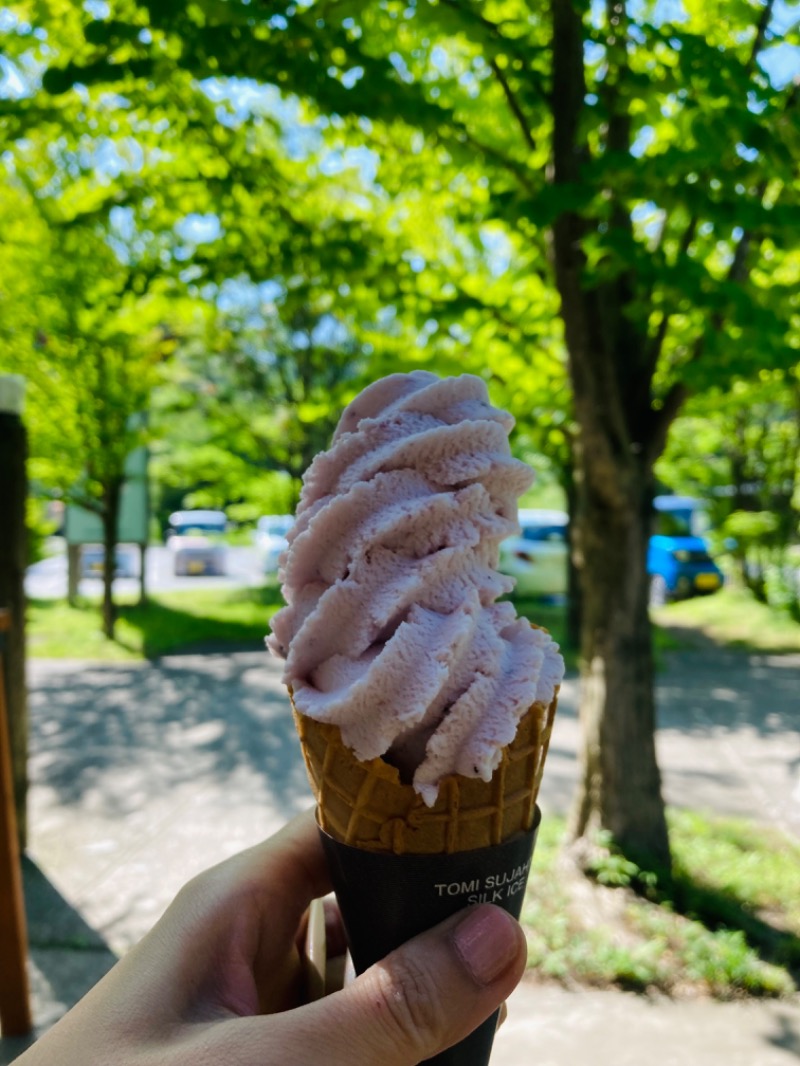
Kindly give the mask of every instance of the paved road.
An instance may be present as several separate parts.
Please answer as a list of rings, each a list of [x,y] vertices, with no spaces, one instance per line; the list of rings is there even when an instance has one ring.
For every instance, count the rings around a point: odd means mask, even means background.
[[[183,589],[230,588],[261,585],[264,579],[261,557],[255,548],[244,546],[229,546],[226,550],[226,574],[221,576],[175,576],[173,555],[167,547],[155,545],[147,548],[145,553],[146,585],[149,592],[170,591]],[[33,599],[65,599],[67,592],[67,563],[65,553],[58,552],[29,567],[25,580],[26,594]],[[135,596],[139,591],[139,548],[128,546],[123,548],[134,576],[115,578],[113,587],[116,594]],[[85,596],[101,596],[102,584],[100,577],[81,578],[78,592]]]
[[[156,661],[120,665],[32,661],[31,851],[78,909],[92,912],[92,923],[115,950],[122,950],[141,935],[184,881],[195,872],[272,832],[311,801],[278,664],[262,651],[228,654],[168,656]],[[718,653],[717,658],[688,653],[674,656],[658,684],[659,718],[658,748],[668,803],[764,820],[800,836],[800,657],[754,658]],[[541,796],[543,812],[567,810],[577,775],[575,752],[578,744],[577,683],[569,678],[564,684]],[[173,857],[165,869],[160,856]],[[155,886],[152,870],[161,870]]]
[[[311,801],[277,664],[260,651],[227,654],[169,656],[155,662],[116,664],[34,661],[31,665],[31,860],[27,877],[41,903],[34,917],[35,943],[33,972],[39,1025],[48,1025],[151,925],[180,886],[195,872],[266,836]],[[800,656],[779,658],[689,653],[672,655],[658,685],[659,721],[658,745],[668,802],[757,818],[796,836],[800,831]],[[619,1066],[647,1061],[656,1066],[701,1062],[706,1066],[786,1066],[800,1055],[800,1006],[768,1004],[734,1010],[714,1004],[669,1004],[656,1012],[647,998],[614,993],[574,993],[525,985],[512,999],[510,1021],[499,1039],[493,1062],[500,1066],[539,1065],[613,1061]],[[577,684],[566,681],[541,796],[544,812],[566,810],[576,776]],[[62,916],[69,932],[52,936],[53,916]],[[11,1045],[0,1040],[0,1064],[9,1060]],[[76,940],[89,950],[68,950]]]

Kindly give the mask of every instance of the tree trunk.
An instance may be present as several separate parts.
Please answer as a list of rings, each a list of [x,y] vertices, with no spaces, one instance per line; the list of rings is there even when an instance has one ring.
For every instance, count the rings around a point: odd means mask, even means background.
[[[653,361],[646,329],[630,310],[635,291],[634,279],[623,270],[602,282],[588,277],[584,241],[593,228],[588,217],[565,209],[553,222],[551,247],[561,305],[578,436],[575,445],[577,533],[581,571],[581,778],[571,824],[573,838],[596,826],[608,830],[624,853],[650,864],[669,866],[669,842],[655,750],[654,688],[646,568],[653,467],[683,392],[674,389],[657,412],[652,405]],[[552,182],[573,188],[583,181],[582,168],[591,155],[583,124],[586,90],[584,59],[583,6],[568,0],[551,0],[553,132],[552,137]],[[610,150],[624,152],[630,148],[630,122],[624,100],[615,97],[626,76],[625,13],[622,5],[613,10],[613,47],[608,50],[610,78],[605,101],[610,113],[606,142]],[[609,188],[613,227],[630,236],[630,216]]]
[[[24,577],[27,560],[27,544],[25,510],[27,491],[26,468],[27,444],[25,429],[16,411],[0,410],[0,509],[2,516],[0,523],[0,606],[11,611],[11,627],[5,639],[4,666],[15,805],[20,846],[24,848],[27,837],[26,803],[28,778],[27,769],[28,725],[25,668],[25,608]]]
[[[113,582],[116,565],[117,527],[121,495],[122,479],[115,479],[108,484],[104,493],[103,526],[104,561],[103,578],[102,629],[105,636],[110,640],[114,640],[115,610],[113,598]]]
[[[565,485],[569,518],[568,533],[568,552],[566,626],[566,645],[572,649],[580,646],[582,608],[582,594],[580,576],[582,553],[580,535],[580,528],[576,520],[577,512],[577,488],[573,471],[565,478]]]
[[[148,603],[146,577],[146,553],[147,547],[143,542],[139,546],[139,606],[144,606]]]
[[[81,545],[67,543],[67,598],[69,605],[73,607],[77,605],[80,576],[81,554]]]
[[[624,853],[646,867],[669,867],[670,851],[655,748],[655,711],[651,631],[648,613],[648,585],[646,569],[652,490],[646,471],[631,478],[618,471],[617,478],[630,486],[619,507],[611,510],[607,501],[590,492],[582,493],[577,519],[584,561],[581,571],[582,605],[580,717],[582,727],[581,773],[569,833],[574,840],[596,827],[608,830]]]

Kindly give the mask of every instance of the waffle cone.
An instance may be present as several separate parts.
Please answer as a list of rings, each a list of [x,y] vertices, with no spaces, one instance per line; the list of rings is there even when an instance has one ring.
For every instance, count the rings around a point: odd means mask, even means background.
[[[317,802],[319,826],[333,838],[354,847],[372,851],[397,854],[449,854],[498,844],[531,827],[557,701],[557,692],[550,704],[534,703],[520,721],[514,740],[503,750],[501,761],[489,782],[454,774],[442,779],[436,804],[429,808],[410,784],[402,783],[397,769],[379,758],[360,762],[344,744],[338,726],[313,720],[292,708],[311,786]]]

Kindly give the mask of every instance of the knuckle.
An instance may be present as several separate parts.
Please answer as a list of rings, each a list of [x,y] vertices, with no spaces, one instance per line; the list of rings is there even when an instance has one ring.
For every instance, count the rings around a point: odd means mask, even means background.
[[[181,887],[174,900],[172,907],[179,913],[192,916],[198,916],[212,912],[220,905],[220,901],[225,899],[226,881],[219,867],[213,867],[194,876]]]
[[[208,901],[207,882],[203,879],[202,875],[198,875],[183,885],[174,898],[165,915],[173,924],[177,922],[183,925],[192,924],[202,919],[208,909]]]
[[[390,965],[382,965],[377,968],[379,1003],[385,1024],[402,1044],[424,1053],[441,1042],[447,1027],[440,995],[432,974],[424,968],[409,953],[398,953],[391,957]]]
[[[206,879],[203,874],[198,874],[183,884],[173,899],[173,907],[176,909],[182,909],[191,908],[193,911],[198,905],[199,901],[203,899],[206,889]]]

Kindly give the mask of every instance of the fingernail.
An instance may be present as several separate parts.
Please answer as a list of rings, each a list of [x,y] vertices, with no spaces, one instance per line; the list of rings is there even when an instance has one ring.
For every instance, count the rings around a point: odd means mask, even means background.
[[[474,980],[479,984],[489,984],[498,978],[518,956],[520,943],[518,925],[511,916],[497,907],[481,906],[468,912],[453,932],[453,940],[457,953]]]

